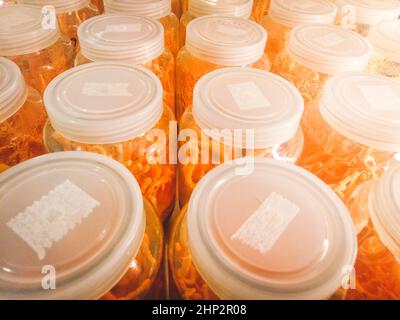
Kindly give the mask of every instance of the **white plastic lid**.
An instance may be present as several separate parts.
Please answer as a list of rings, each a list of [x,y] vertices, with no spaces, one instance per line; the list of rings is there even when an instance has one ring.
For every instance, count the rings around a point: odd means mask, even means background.
[[[143,64],[160,56],[164,50],[164,30],[162,25],[158,21],[151,19],[126,15],[100,15],[87,20],[78,27],[78,36],[81,48],[81,53],[87,58],[92,61],[128,61],[134,64]]]
[[[380,75],[363,72],[354,72],[352,73],[346,73],[332,77],[326,84],[320,102],[320,111],[322,116],[331,127],[349,139],[369,147],[383,151],[396,152],[400,152],[400,81]]]
[[[27,96],[27,92],[26,85],[19,68],[15,63],[5,58],[0,57],[0,123],[4,121],[13,115],[22,107],[26,100]]]
[[[126,141],[144,134],[156,125],[160,119],[163,111],[162,88],[160,81],[155,74],[144,68],[121,64],[104,62],[86,64],[69,70],[56,77],[48,86],[44,95],[44,102],[51,124],[56,131],[70,140],[90,144],[108,144]]]
[[[382,55],[386,58],[397,63],[400,63],[400,19],[393,20],[383,21],[373,26],[368,34],[368,38],[374,47],[375,52],[380,55]]]
[[[384,20],[395,19],[399,17],[400,13],[400,2],[397,0],[337,0],[336,5],[340,8],[347,6],[353,8],[355,15],[356,22],[369,25],[373,25],[378,22]]]
[[[144,235],[145,217],[141,192],[137,181],[123,165],[109,158],[92,153],[80,152],[60,152],[42,156],[22,163],[0,174],[0,201],[1,205],[0,226],[0,299],[97,299],[110,290],[125,273],[131,260],[138,252]],[[46,277],[50,277],[55,276],[56,289],[46,290],[42,285],[42,281],[47,285]]]
[[[294,27],[301,24],[310,24],[315,23],[328,24],[332,24],[336,18],[337,8],[333,3],[327,0],[305,0],[301,1],[285,0],[272,0],[269,11],[269,16],[275,20],[279,21],[280,23],[290,27]]]
[[[400,190],[400,161],[393,161],[390,167],[381,177],[370,191],[369,200],[370,217],[371,217],[373,224],[381,240],[397,259],[400,261]]]
[[[194,89],[193,108],[193,116],[198,126],[214,139],[228,145],[240,148],[251,148],[260,149],[282,144],[293,138],[299,129],[300,121],[303,113],[304,103],[301,95],[295,87],[283,78],[268,72],[251,68],[224,68],[209,73],[201,78],[197,83]],[[254,137],[253,145],[247,146],[246,133],[248,129],[253,131]],[[235,137],[234,130],[240,130],[240,135]]]
[[[41,12],[41,8],[34,6],[18,5],[0,7],[0,56],[11,56],[27,54],[41,50],[51,46],[56,42],[59,37],[59,33],[58,29],[44,28],[42,26],[42,21],[43,17]]]
[[[169,15],[171,12],[171,0],[104,0],[105,13],[126,14],[131,14],[139,16],[143,16],[156,19]]]
[[[261,158],[254,158],[254,171],[247,175],[237,175],[238,170],[244,166],[243,159],[221,165],[209,172],[197,185],[190,200],[187,215],[189,245],[195,266],[203,278],[214,292],[222,299],[322,299],[329,298],[341,285],[346,273],[354,264],[357,246],[355,230],[347,209],[335,193],[323,182],[302,168],[280,161]]]
[[[328,74],[330,75],[348,71],[361,71],[365,69],[373,50],[371,45],[368,40],[354,32],[336,26],[315,24],[303,25],[295,27],[291,32],[289,42],[286,50],[295,61],[300,64],[317,72]]]
[[[253,0],[188,0],[188,11],[192,16],[197,17],[209,15],[216,15],[236,17],[245,18],[249,18],[251,14],[253,5]]]
[[[261,26],[254,22],[242,18],[215,16],[204,16],[193,20],[188,24],[186,32],[186,49],[193,55],[208,62],[225,66],[243,66],[257,62],[263,56],[265,47],[267,40],[267,33]]]
[[[52,6],[56,9],[57,13],[64,13],[79,10],[89,5],[90,1],[91,0],[17,0],[17,2],[23,4],[34,5],[42,7],[48,5]]]

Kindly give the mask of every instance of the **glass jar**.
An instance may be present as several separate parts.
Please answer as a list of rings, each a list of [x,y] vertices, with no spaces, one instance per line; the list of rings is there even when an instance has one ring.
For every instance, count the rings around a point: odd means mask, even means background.
[[[262,17],[269,14],[269,9],[271,0],[254,0],[252,12],[252,17],[256,20],[254,21],[260,22]]]
[[[31,158],[45,153],[42,137],[43,128],[47,117],[42,101],[41,95],[35,90],[26,86],[18,66],[10,60],[0,57],[0,171],[14,165]]]
[[[368,40],[355,33],[336,26],[323,25],[319,24],[312,24],[310,25],[302,25],[294,28],[291,33],[288,44],[285,50],[278,54],[272,65],[272,72],[276,73],[294,84],[303,96],[307,105],[309,102],[319,98],[325,83],[329,78],[336,74],[349,71],[360,71],[365,70],[373,50]]]
[[[285,80],[271,73],[265,71],[247,68],[225,68],[209,73],[201,78],[194,89],[193,107],[186,110],[179,123],[180,132],[179,139],[182,143],[179,150],[179,199],[181,207],[188,202],[191,194],[196,185],[212,168],[222,163],[244,155],[271,158],[290,162],[294,162],[300,157],[303,146],[303,136],[300,124],[304,106],[302,97],[295,87]]]
[[[171,0],[109,0],[105,0],[105,12],[110,13],[124,15],[130,15],[141,16],[158,20],[163,25],[164,29],[165,45],[173,54],[175,56],[179,49],[179,21],[176,15],[171,10]]]
[[[163,108],[161,83],[153,73],[144,68],[136,68],[127,64],[111,63],[92,63],[71,69],[53,80],[46,91],[44,101],[50,120],[47,124],[44,131],[45,146],[49,152],[79,150],[95,152],[112,158],[124,164],[138,180],[145,198],[150,202],[162,219],[166,218],[172,210],[175,202],[175,164],[172,158],[175,154],[174,141],[175,136],[170,137],[170,122],[174,120],[173,115],[168,107]]]
[[[338,6],[338,19],[337,23],[341,25],[344,28],[357,32],[363,36],[367,36],[370,30],[370,28],[380,21],[396,19],[400,16],[400,4],[398,0],[387,0],[383,1],[369,0],[338,0],[334,3]]]
[[[188,4],[189,0],[180,0],[181,13],[181,17],[186,11],[187,13],[188,8]]]
[[[253,5],[253,0],[216,0],[212,1],[198,0],[190,0],[188,3],[188,9],[184,11],[181,17],[179,27],[179,47],[181,48],[185,45],[186,37],[186,30],[188,25],[193,19],[204,16],[211,15],[218,15],[228,17],[235,17],[247,19],[251,16],[252,7]]]
[[[355,266],[356,270],[356,283],[355,290],[349,290],[345,299],[368,299],[372,300],[383,299],[387,300],[400,299],[400,249],[399,245],[400,241],[398,231],[400,227],[398,218],[400,215],[400,206],[398,194],[400,193],[400,162],[394,162],[388,170],[375,182],[367,188],[369,191],[366,196],[360,200],[360,208],[354,208],[367,211],[367,215],[369,219],[368,224],[358,236],[358,254]]]
[[[364,183],[381,175],[392,160],[396,153],[400,151],[400,83],[396,80],[375,74],[363,72],[346,73],[332,77],[326,84],[323,95],[318,103],[312,103],[305,111],[302,124],[305,140],[304,149],[299,164],[320,178],[334,189],[341,198],[348,202],[358,187]]]
[[[357,243],[353,226],[347,209],[331,189],[310,173],[292,164],[271,159],[255,158],[246,158],[224,164],[210,171],[195,188],[189,203],[173,221],[170,232],[168,251],[170,266],[175,283],[183,299],[328,299],[346,282],[348,271],[352,270],[356,255]],[[245,175],[237,174],[243,167],[244,160],[253,162],[253,170]]]
[[[182,13],[181,10],[181,5],[180,0],[171,0],[171,10],[175,15],[178,19],[178,24],[179,22],[179,20]]]
[[[196,83],[202,76],[211,71],[225,67],[241,66],[252,67],[264,70],[270,70],[270,63],[264,52],[265,45],[267,40],[267,33],[262,27],[254,22],[245,19],[230,17],[210,16],[206,16],[195,19],[188,25],[187,42],[185,46],[180,51],[177,57],[176,66],[176,113],[178,120],[186,108],[192,104],[193,90]]]
[[[52,6],[55,8],[59,27],[62,34],[63,34],[73,41],[77,49],[79,48],[79,44],[77,42],[77,30],[80,24],[86,20],[90,18],[100,14],[100,10],[88,0],[18,0],[18,2],[23,4],[40,6],[41,9],[44,6]]]
[[[400,20],[390,20],[381,22],[372,27],[369,33],[368,37],[374,48],[374,54],[370,60],[368,67],[369,71],[391,77],[400,79]]]
[[[146,18],[127,15],[103,15],[90,19],[82,24],[78,31],[79,40],[81,44],[81,50],[77,55],[75,59],[75,65],[81,65],[86,63],[103,61],[124,62],[134,65],[141,65],[155,73],[161,81],[164,91],[164,102],[175,112],[175,61],[173,56],[169,50],[164,47],[163,27],[159,22]]]
[[[102,298],[111,299],[138,299],[144,297],[151,287],[157,274],[163,251],[163,232],[161,224],[154,210],[142,197],[138,183],[126,168],[114,160],[97,154],[85,152],[62,152],[53,154],[49,154],[26,161],[0,174],[0,200],[2,204],[2,218],[0,222],[0,299],[33,299],[82,300]]]
[[[327,0],[294,1],[288,0],[273,0],[270,7],[269,14],[263,18],[260,22],[267,31],[268,33],[268,40],[266,48],[266,53],[271,61],[273,62],[277,54],[283,50],[287,44],[291,30],[298,25],[307,24],[333,24],[335,20],[337,12],[337,7]]]
[[[16,63],[20,68],[28,86],[30,86],[42,93],[49,82],[56,76],[71,67],[74,47],[70,40],[60,34],[57,29],[47,28],[42,28],[42,21],[43,17],[40,8],[31,6],[21,5],[8,6],[0,7],[0,56],[8,58]]]
[[[104,5],[103,0],[91,0],[91,2],[94,6],[98,8],[100,13],[104,13]]]

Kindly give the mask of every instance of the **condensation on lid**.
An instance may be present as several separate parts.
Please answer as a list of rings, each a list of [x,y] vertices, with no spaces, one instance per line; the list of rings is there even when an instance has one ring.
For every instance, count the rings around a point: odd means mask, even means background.
[[[304,103],[301,95],[295,87],[283,78],[268,72],[251,68],[236,68],[224,68],[209,73],[201,78],[197,83],[194,90],[193,107],[193,116],[198,126],[218,141],[222,139],[224,144],[242,148],[242,147],[259,149],[281,144],[293,138],[299,129],[300,121],[303,113]],[[252,130],[254,134],[253,146],[246,145],[246,129]],[[241,130],[242,135],[236,136],[232,133],[236,130]]]
[[[243,158],[219,166],[208,173],[197,185],[190,200],[187,214],[189,245],[196,268],[214,292],[222,299],[322,299],[329,298],[341,285],[344,276],[343,269],[349,270],[353,266],[356,255],[356,235],[348,210],[335,193],[319,179],[300,167],[280,161],[261,158]],[[246,167],[253,170],[244,175],[238,172]]]
[[[105,11],[106,13],[127,14],[131,14],[139,16],[143,16],[158,19],[168,15],[171,13],[171,0],[104,0]]]
[[[23,4],[34,5],[42,7],[47,5],[52,6],[56,9],[57,13],[64,13],[79,10],[89,5],[90,4],[90,0],[17,0],[17,2]]]
[[[400,161],[393,161],[390,167],[378,180],[370,192],[369,201],[370,214],[373,224],[379,235],[381,240],[398,260],[400,261],[400,190]]]
[[[117,283],[127,269],[132,258],[137,254],[144,235],[145,219],[142,195],[137,181],[123,165],[109,158],[92,153],[82,152],[61,152],[46,155],[24,162],[8,170],[0,175],[0,201],[1,205],[0,228],[0,299],[93,299],[101,297]],[[42,286],[42,280],[46,276],[55,276],[57,290],[46,290]]]
[[[4,121],[16,113],[22,106],[25,102],[27,97],[27,91],[25,82],[20,70],[17,65],[13,62],[5,58],[0,57],[0,123]]]
[[[188,24],[186,34],[186,49],[195,56],[211,63],[227,66],[242,66],[254,63],[262,58],[267,40],[267,33],[261,26],[256,23],[246,19],[232,17],[212,16],[205,16],[193,20]]]
[[[400,63],[400,22],[399,18],[394,20],[389,20],[380,22],[373,26],[368,34],[368,38],[374,47],[376,53],[383,56],[388,59],[395,62]]]
[[[22,5],[13,5],[0,7],[0,56],[12,56],[32,53],[49,47],[55,43],[59,37],[58,25],[56,20],[56,28],[42,28],[42,22],[43,16],[40,8],[36,6]]]
[[[327,0],[307,0],[303,1],[283,0],[272,0],[269,11],[269,16],[274,19],[285,25],[292,27],[302,24],[318,23],[331,24],[334,22],[337,12],[337,7],[331,2]]]
[[[331,127],[347,138],[369,147],[384,151],[400,152],[400,81],[380,75],[363,72],[353,72],[351,73],[346,73],[332,77],[326,84],[320,102],[320,111],[322,116]]]
[[[53,79],[47,88],[44,95],[44,102],[51,124],[56,131],[70,140],[91,144],[105,144],[123,142],[142,135],[155,126],[160,119],[163,111],[162,88],[160,81],[155,74],[145,68],[110,62],[84,64],[67,71]]]
[[[373,52],[372,46],[368,40],[354,32],[335,26],[319,24],[314,24],[310,25],[303,25],[295,27],[291,32],[287,50],[291,57],[297,62],[312,70],[330,75],[348,71],[361,71],[365,69],[368,63],[370,57]]]
[[[395,19],[399,17],[400,13],[400,2],[397,0],[339,0],[335,3],[344,14],[355,14],[356,22],[369,25],[373,25],[378,22],[384,20]]]
[[[210,15],[216,15],[237,17],[244,18],[249,18],[251,14],[253,5],[253,0],[190,0],[188,3],[188,12],[195,17]]]
[[[78,37],[80,41],[81,51],[84,56],[92,61],[128,61],[134,64],[143,64],[160,56],[164,50],[164,29],[160,22],[148,18],[125,15],[101,15],[89,19],[80,25],[78,29]]]

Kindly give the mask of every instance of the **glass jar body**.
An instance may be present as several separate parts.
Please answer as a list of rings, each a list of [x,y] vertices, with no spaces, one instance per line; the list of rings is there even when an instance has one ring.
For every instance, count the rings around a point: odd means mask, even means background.
[[[104,13],[104,4],[103,0],[91,0],[91,3],[99,9],[100,14]]]
[[[165,43],[165,47],[169,49],[174,56],[176,56],[179,50],[179,20],[175,14],[174,13],[170,13],[170,14],[159,19],[160,23],[163,25],[164,29]]]
[[[270,4],[270,0],[254,0],[252,12],[252,15],[257,22],[261,21],[262,17],[268,15],[268,11]]]
[[[181,5],[180,0],[172,0],[171,3],[171,10],[179,20],[180,17],[181,15]]]
[[[368,70],[371,72],[398,79],[400,79],[400,62],[396,62],[392,61],[391,60],[377,54],[376,54],[374,55],[373,55],[369,62],[368,66]]]

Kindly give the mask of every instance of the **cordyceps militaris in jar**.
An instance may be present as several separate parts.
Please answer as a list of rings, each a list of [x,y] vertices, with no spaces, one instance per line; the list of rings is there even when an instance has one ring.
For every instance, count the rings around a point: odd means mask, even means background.
[[[169,145],[175,146],[172,140],[176,139],[176,135],[171,129],[174,117],[169,107],[163,105],[161,83],[155,74],[145,68],[110,62],[91,63],[76,67],[62,74],[52,81],[46,90],[44,100],[49,119],[44,132],[45,146],[51,152],[75,150],[91,151],[110,157],[124,164],[132,173],[138,181],[145,198],[154,206],[158,215],[163,219],[167,217],[173,209],[175,196],[175,165],[173,160],[176,150]]]
[[[182,116],[183,112],[192,104],[194,86],[199,79],[208,72],[225,67],[251,67],[268,71],[270,68],[270,63],[267,57],[264,53],[264,49],[267,41],[267,32],[259,25],[252,21],[241,18],[216,16],[204,16],[191,21],[188,26],[186,37],[186,44],[180,51],[177,57],[176,66],[176,114],[178,119]]]
[[[93,153],[75,151],[49,154],[29,160],[7,170],[0,175],[0,202],[2,206],[0,225],[0,299],[19,300],[54,299],[58,300],[117,299],[139,299],[145,296],[151,289],[159,268],[163,249],[163,232],[161,224],[152,206],[143,198],[137,181],[123,165],[113,159]]]
[[[249,156],[271,158],[295,163],[300,156],[303,146],[303,136],[300,124],[304,107],[302,96],[292,84],[282,78],[266,71],[243,67],[220,69],[209,73],[201,78],[197,84],[194,91],[193,106],[187,109],[180,120],[179,125],[180,130],[179,137],[180,144],[179,153],[179,199],[181,206],[187,203],[194,188],[204,175],[217,165],[238,157]]]
[[[334,75],[349,71],[362,71],[366,69],[370,58],[373,52],[372,47],[368,40],[354,32],[340,28],[341,27],[322,24],[308,24],[297,26],[291,31],[288,43],[285,49],[278,54],[273,62],[271,70],[294,84],[304,97],[307,106],[308,102],[318,99],[321,93],[326,81]]]
[[[140,16],[158,20],[163,25],[164,29],[165,46],[172,52],[175,57],[179,49],[179,20],[175,14],[171,10],[171,0],[105,0],[105,12],[108,14],[129,15]]]
[[[171,52],[164,45],[164,29],[160,23],[151,19],[126,15],[102,15],[88,20],[79,27],[78,34],[79,40],[81,44],[81,50],[77,55],[75,61],[75,65],[79,65],[91,62],[111,61],[114,62],[124,62],[134,65],[140,65],[146,67],[157,75],[161,81],[164,91],[164,99],[174,113],[175,107],[175,61]]]
[[[170,268],[177,287],[183,299],[331,299],[341,287],[347,288],[356,256],[357,242],[354,228],[347,209],[331,188],[307,171],[289,163],[272,159],[258,158],[243,158],[222,165],[209,172],[197,185],[188,204],[172,221],[168,249]]]
[[[17,65],[13,62],[7,59],[0,57],[0,172],[11,166],[18,164],[20,162],[45,153],[42,136],[43,128],[47,118],[40,93],[34,89],[27,86]]]
[[[57,75],[71,67],[73,56],[74,46],[68,38],[59,33],[57,20],[53,21],[49,24],[44,23],[45,28],[42,26],[44,17],[40,8],[35,6],[21,5],[12,5],[8,6],[0,7],[0,55],[14,61],[19,67],[28,85],[43,93],[48,83]]]

